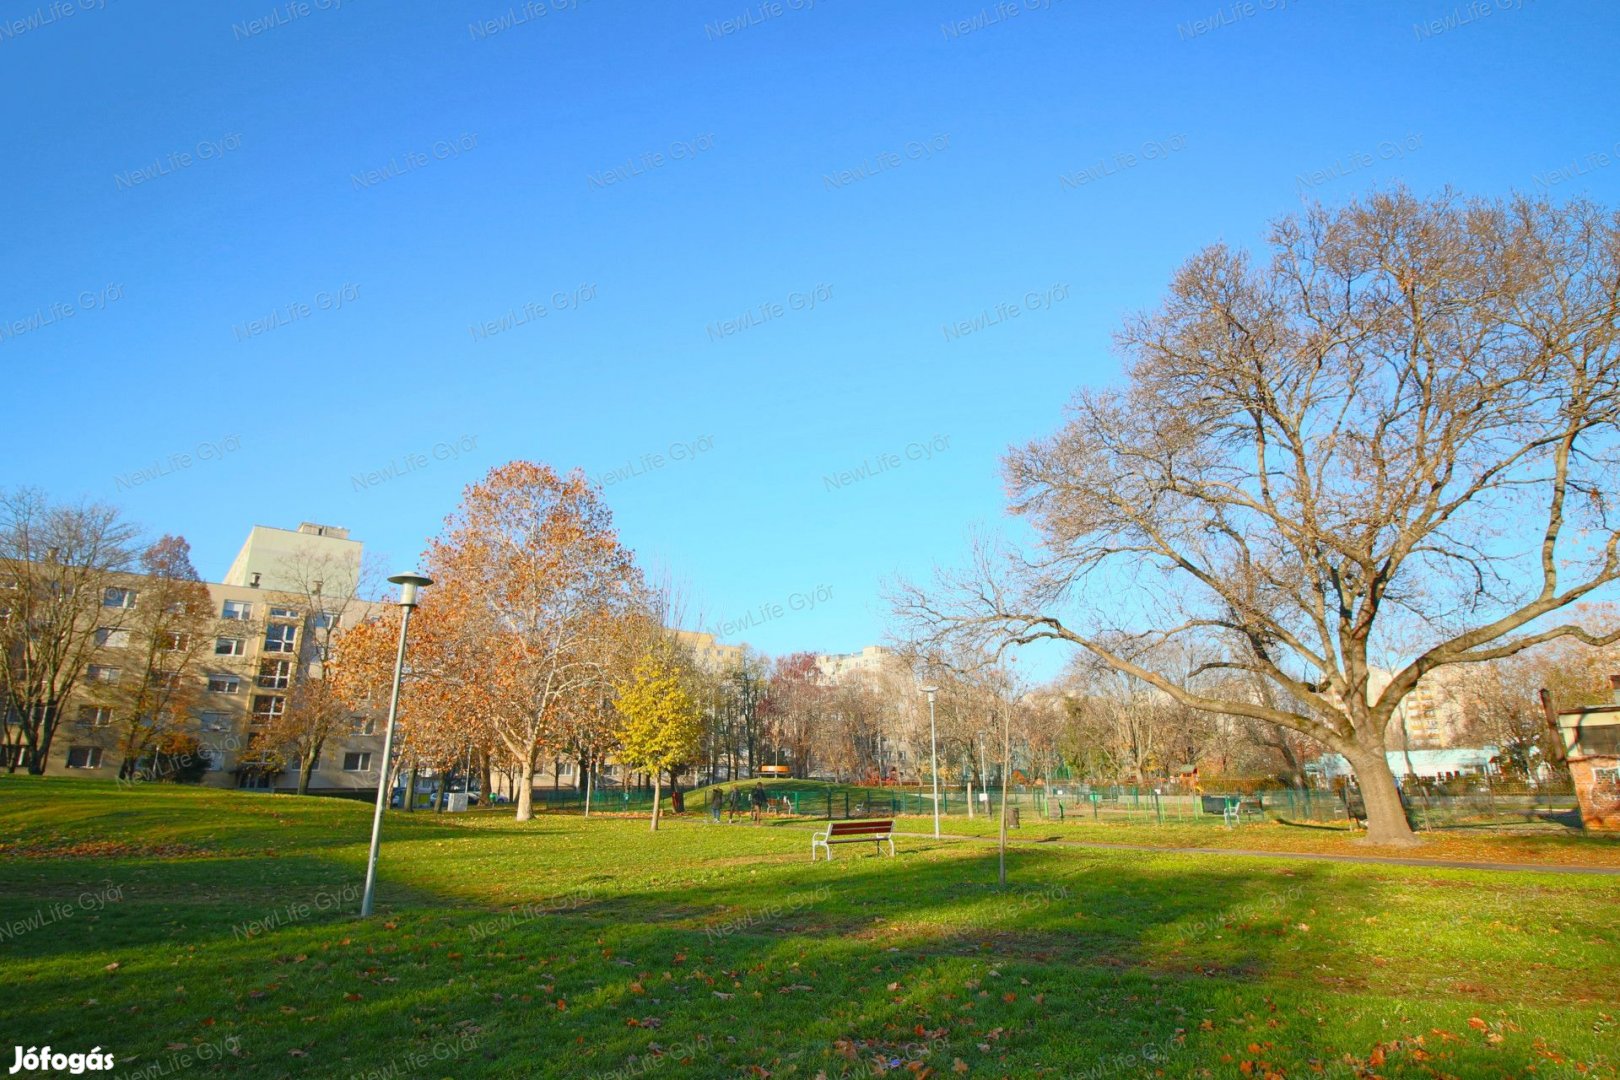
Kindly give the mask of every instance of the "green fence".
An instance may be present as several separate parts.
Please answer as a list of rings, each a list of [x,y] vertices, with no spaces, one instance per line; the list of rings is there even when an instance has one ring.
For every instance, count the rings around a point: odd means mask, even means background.
[[[1229,820],[1218,800],[1225,796],[1240,800],[1236,824],[1262,820],[1344,824],[1353,810],[1358,818],[1363,814],[1359,798],[1324,789],[1281,789],[1241,795],[1235,792],[1168,792],[1148,786],[1065,784],[1061,788],[1022,787],[1008,791],[1006,805],[1018,809],[1021,822],[1042,821],[1226,826]],[[1538,786],[1476,779],[1446,786],[1408,783],[1403,795],[1413,827],[1429,829],[1555,821],[1575,810],[1575,798],[1569,786]],[[795,787],[779,783],[768,786],[766,816],[834,819],[901,815],[930,816],[934,810],[931,791],[912,788],[841,786]],[[728,792],[703,789],[682,792],[685,814],[726,820],[734,814],[751,817],[750,786],[743,785],[737,810],[730,809]],[[593,792],[591,812],[650,813],[651,791],[612,789]],[[536,805],[559,811],[582,811],[584,795],[571,789],[535,791]],[[940,792],[940,813],[956,819],[970,816],[967,792],[959,788]],[[1003,805],[1000,789],[973,792],[973,816],[996,817]]]

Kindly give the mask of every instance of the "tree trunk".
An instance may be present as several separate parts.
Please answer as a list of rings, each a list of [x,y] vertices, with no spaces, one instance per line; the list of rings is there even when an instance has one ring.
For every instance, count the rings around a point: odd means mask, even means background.
[[[1006,852],[1008,825],[1008,809],[1007,805],[1008,781],[1010,771],[1010,707],[1003,704],[1004,743],[1001,770],[1001,808],[998,839],[998,886],[1006,887]]]
[[[31,775],[44,775],[48,761],[49,749],[55,733],[57,707],[48,704],[44,709],[42,718],[27,766],[27,772]]]
[[[651,821],[651,831],[657,831],[660,817],[660,804],[663,769],[654,769],[653,802]]]
[[[402,800],[402,808],[408,812],[415,812],[415,795],[418,778],[418,766],[414,759],[407,775],[406,788]]]
[[[300,758],[299,777],[297,787],[297,794],[301,796],[307,796],[312,772],[312,763],[313,755],[307,753]]]
[[[1309,786],[1308,775],[1288,739],[1287,733],[1278,726],[1276,732],[1278,742],[1277,744],[1289,773],[1291,783],[1298,789],[1302,790]]]
[[[516,811],[515,820],[520,822],[532,820],[532,808],[534,765],[533,759],[531,755],[521,762],[519,788],[516,794]]]
[[[591,760],[585,765],[585,802],[583,816],[588,819],[594,786],[595,761]]]
[[[1357,779],[1367,812],[1367,840],[1374,845],[1414,846],[1421,842],[1410,827],[1394,776],[1383,753],[1375,750],[1370,753],[1362,752],[1347,758]]]
[[[484,806],[492,805],[492,771],[489,752],[484,750],[479,752],[480,784],[480,797]]]

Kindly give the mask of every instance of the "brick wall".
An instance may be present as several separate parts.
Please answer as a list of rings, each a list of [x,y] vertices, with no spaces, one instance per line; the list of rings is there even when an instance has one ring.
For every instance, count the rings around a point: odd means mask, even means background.
[[[1620,784],[1612,780],[1600,783],[1597,778],[1598,770],[1620,770],[1620,757],[1594,756],[1570,761],[1570,768],[1585,827],[1589,829],[1620,831]]]

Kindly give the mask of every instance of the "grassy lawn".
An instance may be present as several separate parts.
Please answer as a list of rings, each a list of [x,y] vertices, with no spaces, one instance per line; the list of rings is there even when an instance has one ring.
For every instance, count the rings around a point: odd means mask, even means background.
[[[713,827],[689,815],[651,836],[643,820],[552,815],[521,826],[499,811],[446,815],[391,813],[386,823],[378,918],[357,919],[370,809],[354,802],[150,787],[126,793],[94,782],[8,778],[0,782],[0,1030],[9,1046],[113,1052],[116,1076],[595,1077],[866,1076],[897,1068],[905,1075],[1012,1077],[1430,1077],[1615,1076],[1620,1049],[1620,878],[1395,867],[1018,844],[1009,854],[1010,888],[997,890],[993,847],[902,838],[896,860],[844,846],[833,863],[809,863],[807,821]]]
[[[1363,842],[1361,833],[1341,823],[1245,819],[1243,824],[1228,829],[1218,814],[1181,819],[1169,816],[1163,824],[1106,815],[1096,821],[1085,808],[1060,822],[1038,818],[1030,808],[1023,807],[1021,827],[1008,834],[1013,842],[1026,843],[1060,840],[1140,846],[1240,849],[1354,856],[1386,856],[1453,861],[1526,863],[1620,867],[1620,837],[1587,835],[1546,821],[1442,828],[1423,833],[1424,844],[1418,850],[1374,848]],[[762,781],[768,794],[800,791],[804,807],[820,807],[823,791],[831,791],[835,810],[842,817],[844,792],[850,793],[852,808],[867,796],[881,803],[887,792],[800,780]],[[995,818],[956,813],[943,817],[944,833],[992,838],[999,828]],[[926,814],[900,815],[898,829],[932,832],[932,819]],[[697,815],[706,805],[708,787],[686,794],[688,813]],[[756,782],[751,780],[713,786],[721,791],[740,786],[746,795]],[[890,816],[886,804],[870,816]],[[808,827],[813,818],[807,815],[803,823]]]

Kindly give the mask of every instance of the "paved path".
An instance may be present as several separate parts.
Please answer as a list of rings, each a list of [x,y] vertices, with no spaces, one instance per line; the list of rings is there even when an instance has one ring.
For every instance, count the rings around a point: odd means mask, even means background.
[[[1374,855],[1357,855],[1204,847],[1171,847],[1049,838],[1009,838],[1009,844],[1045,844],[1092,849],[1157,853],[1200,854],[1403,866],[1431,868],[1608,876],[1620,876],[1620,867],[1502,862],[1485,862]],[[995,844],[998,838],[945,834],[940,839]],[[932,832],[895,832],[896,837],[933,839]]]

